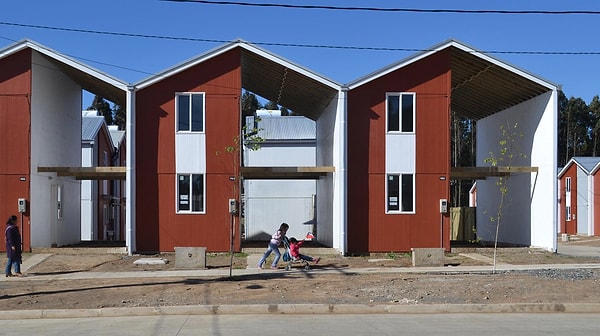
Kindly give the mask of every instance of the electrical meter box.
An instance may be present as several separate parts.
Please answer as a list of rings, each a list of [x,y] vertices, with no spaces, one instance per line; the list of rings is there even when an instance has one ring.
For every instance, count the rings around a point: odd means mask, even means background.
[[[440,199],[440,213],[447,213],[448,211],[448,203],[446,199]]]
[[[25,198],[19,198],[18,201],[18,212],[22,213],[26,212],[27,203]]]

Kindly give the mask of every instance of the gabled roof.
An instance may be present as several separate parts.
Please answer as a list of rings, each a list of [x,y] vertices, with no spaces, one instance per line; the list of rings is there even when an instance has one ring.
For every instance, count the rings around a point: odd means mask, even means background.
[[[0,50],[0,59],[16,53],[25,49],[29,48],[41,54],[76,82],[84,89],[95,94],[120,105],[125,106],[127,86],[125,82],[99,71],[51,49],[30,40],[26,39]]]
[[[119,130],[117,126],[108,126],[109,130],[113,143],[114,147],[119,148],[121,144],[125,139],[125,131],[123,130]]]
[[[296,113],[316,120],[322,112],[336,96],[341,89],[340,84],[314,72],[242,40],[237,40],[207,52],[141,81],[135,84],[136,88],[142,89],[222,54],[236,48],[241,50],[242,87],[247,90],[270,100],[277,102]]]
[[[100,116],[83,116],[82,119],[82,141],[91,141],[95,140],[98,133],[104,124],[104,117]]]
[[[360,78],[347,85],[350,90],[365,84],[401,68],[405,67],[438,52],[449,50],[451,57],[451,74],[452,78],[451,89],[451,105],[452,111],[476,120],[481,119],[505,109],[519,104],[546,92],[557,89],[556,85],[541,78],[472,48],[455,40],[449,40],[430,48],[426,51],[419,53]]]
[[[572,157],[566,165],[560,170],[558,174],[558,178],[561,178],[571,165],[575,164],[581,169],[588,175],[592,175],[596,173],[600,167],[600,157]]]

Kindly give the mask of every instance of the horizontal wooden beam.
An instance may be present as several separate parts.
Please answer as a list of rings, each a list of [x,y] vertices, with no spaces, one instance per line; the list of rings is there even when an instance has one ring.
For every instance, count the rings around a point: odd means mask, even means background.
[[[313,167],[240,167],[240,175],[245,179],[316,179],[326,175],[335,171],[334,166],[317,166]]]
[[[450,179],[484,179],[488,177],[496,177],[511,176],[509,175],[528,173],[538,172],[538,167],[518,166],[497,166],[493,167],[451,167]]]
[[[72,176],[79,180],[124,180],[126,177],[126,167],[111,167],[102,166],[98,167],[38,167],[38,172],[43,173],[55,173],[59,176]]]

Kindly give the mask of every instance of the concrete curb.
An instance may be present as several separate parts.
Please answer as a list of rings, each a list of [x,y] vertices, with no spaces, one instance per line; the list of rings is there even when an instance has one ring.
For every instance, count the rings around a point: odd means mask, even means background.
[[[37,319],[106,317],[141,316],[182,315],[233,315],[256,314],[306,314],[430,314],[487,313],[600,313],[600,303],[584,303],[554,304],[521,303],[517,304],[438,304],[410,305],[369,305],[337,304],[297,304],[245,305],[211,305],[117,308],[79,309],[18,310],[14,311],[1,311],[0,320]]]

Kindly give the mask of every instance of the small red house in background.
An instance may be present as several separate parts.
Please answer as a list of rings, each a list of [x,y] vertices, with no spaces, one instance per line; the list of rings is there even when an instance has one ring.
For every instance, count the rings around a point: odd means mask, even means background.
[[[600,158],[596,157],[573,157],[569,161],[558,173],[559,212],[559,225],[558,232],[573,235],[580,235],[595,236],[600,235],[600,191],[600,175],[598,172],[600,168]]]

